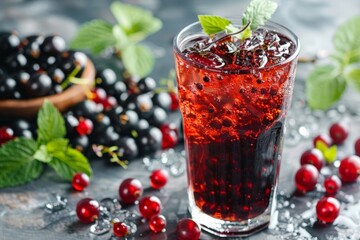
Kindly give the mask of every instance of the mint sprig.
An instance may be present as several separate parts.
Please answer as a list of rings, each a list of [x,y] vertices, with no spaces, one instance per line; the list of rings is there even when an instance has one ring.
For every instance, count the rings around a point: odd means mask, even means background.
[[[323,65],[317,65],[309,75],[306,81],[306,94],[309,107],[315,109],[328,109],[341,98],[348,86],[354,89],[360,93],[360,27],[360,16],[357,16],[350,19],[338,27],[333,37],[333,42],[335,50],[331,55],[331,64]]]
[[[159,19],[153,16],[152,12],[132,5],[119,2],[115,2],[110,5],[110,10],[117,23],[112,24],[104,20],[98,19],[93,20],[82,25],[77,34],[70,44],[71,48],[89,49],[94,54],[98,54],[110,48],[113,48],[116,56],[122,61],[126,69],[131,75],[143,77],[150,73],[152,71],[154,63],[154,59],[153,55],[148,47],[140,43],[150,35],[161,29],[162,23]]]
[[[0,147],[0,188],[21,185],[31,181],[37,179],[43,171],[45,164],[47,164],[55,170],[58,175],[70,181],[73,174],[77,172],[82,172],[92,176],[92,171],[89,162],[83,154],[76,150],[70,147],[68,139],[64,138],[65,134],[65,123],[59,111],[49,102],[45,101],[39,112],[37,121],[38,123],[38,139],[36,140],[21,137],[11,141]]]
[[[247,38],[252,35],[252,30],[254,30],[265,23],[270,18],[277,8],[277,4],[271,0],[252,0],[243,14],[242,19],[242,24],[245,25],[250,22],[249,27],[245,29],[242,33],[237,36],[238,38],[243,39]],[[231,21],[225,18],[219,16],[211,15],[199,15],[198,17],[201,25],[205,33],[209,35],[216,34],[224,31],[228,34],[237,32],[241,29],[234,26]]]

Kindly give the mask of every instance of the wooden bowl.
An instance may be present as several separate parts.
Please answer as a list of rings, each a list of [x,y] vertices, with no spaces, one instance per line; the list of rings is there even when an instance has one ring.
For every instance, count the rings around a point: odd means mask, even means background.
[[[86,81],[84,85],[80,85],[76,84],[70,87],[63,92],[58,94],[42,97],[30,99],[15,100],[11,99],[7,100],[0,100],[0,117],[4,117],[9,118],[15,117],[32,118],[36,116],[44,101],[46,99],[53,103],[61,112],[65,111],[74,105],[80,102],[86,98],[86,88],[93,88],[95,80],[95,68],[92,62],[89,59],[81,76],[85,81]]]

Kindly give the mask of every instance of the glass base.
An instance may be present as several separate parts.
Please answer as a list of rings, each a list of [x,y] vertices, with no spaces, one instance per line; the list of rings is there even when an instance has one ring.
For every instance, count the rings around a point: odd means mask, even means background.
[[[270,199],[271,204],[269,206],[263,213],[258,216],[254,218],[237,222],[231,221],[226,221],[214,218],[200,211],[200,209],[193,204],[190,203],[189,210],[193,220],[200,224],[203,230],[220,237],[245,237],[251,235],[268,227],[270,222],[271,214],[275,209],[276,203],[276,197],[273,197],[273,199]]]

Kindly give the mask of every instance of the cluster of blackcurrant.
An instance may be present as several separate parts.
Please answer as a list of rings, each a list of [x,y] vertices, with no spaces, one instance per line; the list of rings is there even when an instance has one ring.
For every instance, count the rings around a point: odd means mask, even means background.
[[[110,67],[96,70],[96,85],[89,95],[88,99],[78,104],[64,114],[68,137],[72,146],[83,152],[93,149],[105,152],[111,146],[116,146],[115,154],[120,158],[126,160],[130,160],[140,155],[152,153],[157,150],[175,147],[178,142],[179,124],[169,122],[169,113],[178,110],[179,104],[175,93],[167,91],[156,92],[157,83],[153,78],[149,77],[143,78],[136,81],[124,80],[121,74],[116,74]],[[93,145],[101,147],[91,148]]]
[[[316,148],[322,145],[327,148],[333,145],[342,145],[348,137],[349,133],[349,124],[345,122],[338,122],[331,125],[329,129],[329,135],[322,134],[315,137],[313,141],[314,148],[305,151],[301,156],[300,160],[301,166],[297,171],[295,175],[295,181],[298,191],[305,193],[313,190],[318,182],[321,170],[325,165],[326,163],[323,152]],[[327,223],[333,223],[340,213],[340,202],[335,198],[343,183],[351,183],[356,181],[360,175],[360,137],[355,144],[355,155],[351,155],[341,159],[337,173],[325,176],[323,183],[326,195],[317,202],[316,209],[317,218],[320,222]]]
[[[166,231],[167,219],[161,214],[162,204],[159,198],[154,195],[148,195],[143,197],[143,186],[140,180],[133,178],[127,178],[122,181],[119,187],[119,195],[121,202],[125,205],[129,205],[138,204],[138,209],[142,217],[147,221],[149,229],[153,232],[157,233]],[[101,211],[101,202],[91,198],[84,198],[77,203],[76,210],[77,215],[80,221],[86,223],[91,223],[98,219]],[[177,223],[176,233],[179,240],[194,240],[199,239],[201,231],[200,226],[195,222],[192,219],[184,218]],[[169,175],[167,171],[163,169],[156,169],[150,174],[149,178],[152,189],[161,189],[167,184]],[[112,228],[114,236],[119,237],[125,237],[130,235],[130,226],[125,222],[115,218],[116,219],[112,219]],[[75,190],[80,191],[84,190],[89,184],[89,178],[86,174],[80,173],[76,173],[73,178],[72,185]]]
[[[165,149],[175,147],[179,138],[179,124],[169,122],[169,112],[178,110],[179,104],[176,93],[172,91],[158,91],[156,81],[150,77],[139,79],[124,78],[122,74],[118,74],[108,67],[96,70],[96,84],[94,89],[87,91],[88,98],[70,109],[64,114],[68,137],[72,146],[88,155],[90,154],[93,146],[102,146],[95,149],[98,156],[104,154],[112,145],[117,147],[111,149],[111,156],[115,155],[121,160],[130,160],[138,156],[151,153],[161,148]],[[0,50],[2,54],[0,58],[0,99],[25,99],[45,96],[62,92],[73,83],[67,77],[72,76],[80,77],[88,58],[84,53],[76,51],[66,50],[65,41],[62,37],[55,35],[46,36],[34,35],[22,38],[12,32],[1,32],[0,37]],[[16,137],[36,138],[35,120],[23,119],[0,119],[0,145]]]
[[[0,99],[25,99],[45,96],[60,93],[72,84],[64,82],[66,77],[76,69],[76,75],[80,76],[87,63],[87,58],[86,54],[77,51],[67,50],[65,41],[61,36],[55,35],[44,36],[38,35],[33,35],[21,38],[15,32],[0,32]]]

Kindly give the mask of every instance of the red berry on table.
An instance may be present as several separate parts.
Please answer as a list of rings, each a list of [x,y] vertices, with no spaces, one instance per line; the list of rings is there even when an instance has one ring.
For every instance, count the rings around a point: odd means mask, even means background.
[[[88,175],[84,173],[77,173],[73,176],[72,181],[72,186],[75,190],[79,191],[83,191],[87,186],[88,188],[89,182],[90,184],[90,179]]]
[[[325,197],[321,199],[317,202],[316,209],[317,218],[322,222],[327,223],[333,223],[338,216],[340,211],[340,202],[336,199],[332,197]]]
[[[327,177],[324,181],[324,186],[327,194],[331,195],[335,195],[338,192],[342,185],[341,181],[339,177],[335,175],[334,175]]]
[[[301,166],[299,170],[296,172],[295,179],[296,186],[298,190],[304,193],[313,190],[315,187],[319,176],[319,172],[315,166],[308,164],[306,164]]]
[[[360,156],[360,139],[359,137],[356,141],[354,146],[355,150],[355,154],[358,156]]]
[[[342,181],[347,183],[354,182],[356,181],[360,174],[360,157],[356,156],[357,155],[352,155],[341,160],[340,165],[338,171],[339,171],[339,175]]]
[[[11,140],[15,137],[14,135],[14,131],[9,127],[0,127],[0,145],[1,145]]]
[[[129,228],[130,228],[126,223],[122,222],[117,221],[119,222],[114,222],[113,225],[113,232],[116,237],[124,237],[128,235],[129,233]]]
[[[125,179],[120,185],[119,190],[119,196],[123,203],[128,204],[134,204],[142,195],[143,191],[143,187],[141,183],[138,179],[131,178],[127,178],[129,179]]]
[[[149,227],[152,231],[157,233],[158,232],[162,232],[165,228],[167,224],[166,218],[162,215],[154,215],[156,216],[152,216],[149,221]]]
[[[93,123],[90,119],[84,118],[80,118],[79,121],[78,126],[76,128],[77,131],[80,136],[87,135],[91,134],[91,133],[93,130]]]
[[[331,126],[329,130],[329,134],[334,144],[340,145],[341,144],[347,139],[349,132],[349,126],[344,122],[338,122],[331,125]]]
[[[161,210],[161,203],[159,198],[155,196],[146,196],[139,201],[139,210],[141,214],[144,218],[149,219],[153,216],[159,214]]]
[[[99,214],[99,204],[96,200],[89,198],[84,198],[77,203],[76,209],[76,213],[80,221],[84,223],[91,223],[95,221],[98,218]]]
[[[176,228],[176,232],[178,240],[196,240],[200,238],[201,230],[200,226],[194,221],[192,219],[186,218],[185,219],[181,219],[177,224]]]
[[[308,164],[314,165],[318,170],[319,172],[325,163],[324,157],[322,153],[319,149],[314,148],[306,151],[302,154],[300,161],[301,165]]]
[[[156,169],[158,170],[154,170],[150,176],[150,180],[152,188],[159,189],[165,186],[168,180],[169,175],[167,170],[163,169]]]
[[[329,136],[324,134],[321,134],[317,136],[313,139],[313,145],[316,149],[317,145],[318,141],[319,142],[323,143],[326,147],[330,147],[331,146],[331,142],[332,142],[330,137]]]

